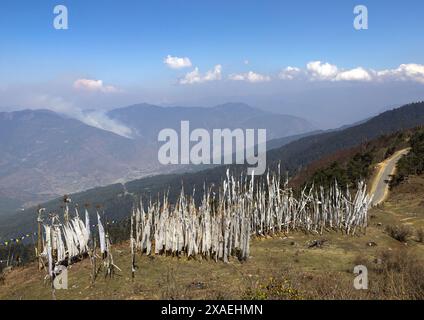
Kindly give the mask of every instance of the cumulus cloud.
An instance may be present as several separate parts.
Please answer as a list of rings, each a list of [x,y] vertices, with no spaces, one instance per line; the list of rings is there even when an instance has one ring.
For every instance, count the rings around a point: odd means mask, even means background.
[[[323,80],[332,80],[336,77],[338,73],[338,69],[337,66],[329,64],[330,63],[324,63],[320,61],[313,61],[308,63],[306,67],[307,71],[312,78],[312,79]]]
[[[289,66],[280,72],[279,77],[280,79],[287,80],[292,80],[296,78],[303,73],[302,72],[299,68]]]
[[[338,73],[334,80],[339,81],[371,81],[372,79],[371,73],[363,68],[362,67],[358,67],[358,68],[340,72]]]
[[[194,70],[186,74],[184,78],[180,79],[180,84],[189,84],[200,83],[204,81],[202,76],[201,76],[198,68],[197,66]]]
[[[308,62],[304,68],[289,66],[280,71],[277,78],[287,81],[295,80],[310,81],[349,82],[393,81],[412,81],[424,84],[424,65],[416,64],[403,64],[396,68],[377,71],[372,69],[367,69],[360,66],[354,68],[348,69],[326,62],[317,60]],[[184,77],[179,79],[179,83],[184,85],[208,82],[222,79],[222,65],[217,65],[212,69],[202,74],[197,66],[192,71],[187,73]],[[242,81],[252,83],[268,82],[272,80],[271,76],[250,71],[246,73],[234,73],[227,76],[227,79],[233,81]]]
[[[222,66],[220,65],[216,65],[213,69],[206,72],[206,74],[202,75],[199,71],[198,67],[197,67],[192,71],[188,73],[181,79],[179,81],[180,84],[190,84],[201,83],[211,81],[221,80],[222,76]]]
[[[190,67],[193,65],[188,57],[174,57],[170,55],[167,55],[163,62],[170,68],[175,69],[179,69],[183,68]]]
[[[313,61],[308,63],[306,67],[306,71],[307,75],[310,80],[316,80],[339,81],[371,81],[373,78],[372,71],[368,71],[361,67],[345,70],[326,62],[317,61]]]
[[[382,70],[378,71],[361,67],[357,67],[352,69],[343,69],[327,62],[315,61],[310,61],[304,70],[294,67],[288,67],[282,70],[279,75],[279,78],[285,80],[294,80],[302,77],[310,81],[330,81],[334,82],[343,81],[369,82],[370,81],[410,81],[424,83],[424,65],[416,64],[403,64],[398,67],[399,68]]]
[[[401,64],[398,68],[379,71],[376,73],[379,78],[383,80],[386,79],[406,81],[410,80],[415,82],[424,83],[424,65],[416,64]]]
[[[73,85],[75,89],[93,92],[114,93],[119,92],[119,90],[113,86],[109,85],[104,85],[102,80],[84,79],[77,79],[74,83]]]
[[[266,82],[271,80],[271,78],[269,76],[256,73],[252,71],[247,72],[249,73],[239,74],[233,74],[229,75],[228,79],[235,81],[246,81],[251,83]]]

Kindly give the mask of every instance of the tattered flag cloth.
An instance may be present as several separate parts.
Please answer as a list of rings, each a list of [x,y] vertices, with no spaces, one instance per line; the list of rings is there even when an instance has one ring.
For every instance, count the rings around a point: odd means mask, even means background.
[[[254,184],[254,177],[241,176],[238,180],[227,171],[226,177],[218,191],[218,195],[204,187],[204,192],[200,207],[194,204],[194,195],[190,198],[186,196],[183,189],[175,206],[169,205],[167,195],[162,202],[158,201],[149,205],[146,213],[142,204],[135,210],[131,217],[131,231],[135,236],[135,248],[149,255],[153,244],[155,254],[167,253],[182,254],[189,256],[201,255],[207,257],[213,257],[227,262],[230,256],[235,255],[245,260],[249,257],[251,236],[265,236],[293,230],[299,230],[315,233],[322,233],[325,229],[342,230],[347,234],[354,234],[358,230],[364,231],[367,226],[368,215],[371,199],[367,194],[365,182],[359,182],[353,198],[348,189],[344,192],[336,182],[327,190],[321,187],[304,188],[299,198],[295,198],[287,182],[282,185],[279,172],[272,174],[268,173],[263,182]]]
[[[49,275],[52,276],[53,274],[53,265],[52,250],[50,246],[48,247],[47,248],[48,265],[48,267]]]
[[[60,224],[57,216],[52,219],[52,226],[44,225],[44,244],[45,242],[44,249],[41,256],[46,258],[51,264],[59,264],[67,260],[69,262],[74,258],[83,255],[88,252],[88,248],[89,232],[86,228],[86,226],[76,213],[75,217],[64,225]]]
[[[91,235],[90,226],[90,220],[88,211],[86,208],[85,213],[85,226],[87,233],[87,238],[86,240],[88,244]]]
[[[105,233],[104,228],[101,222],[100,216],[97,212],[98,224],[99,236],[100,244],[100,248],[102,255],[105,251],[106,253],[106,244]]]

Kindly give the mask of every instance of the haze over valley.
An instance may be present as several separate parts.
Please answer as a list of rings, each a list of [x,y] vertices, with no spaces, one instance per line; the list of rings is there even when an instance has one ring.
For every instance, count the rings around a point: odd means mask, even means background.
[[[110,123],[125,129],[126,135],[121,135],[89,125],[77,119],[48,110],[26,110],[0,113],[0,150],[3,156],[0,165],[0,205],[4,210],[17,209],[21,206],[25,207],[69,193],[85,190],[89,188],[136,179],[144,176],[183,170],[180,166],[162,166],[158,160],[158,132],[166,127],[180,131],[180,123],[184,120],[189,121],[192,128],[204,128],[210,131],[216,128],[267,129],[267,136],[269,140],[308,133],[317,128],[304,119],[287,115],[275,114],[256,109],[244,104],[230,103],[209,108],[183,107],[164,107],[142,104],[111,110],[105,116]]]

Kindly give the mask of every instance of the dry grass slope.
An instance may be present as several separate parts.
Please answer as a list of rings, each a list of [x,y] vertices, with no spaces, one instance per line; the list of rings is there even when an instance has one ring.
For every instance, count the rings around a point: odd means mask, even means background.
[[[322,236],[299,233],[293,233],[286,237],[284,234],[275,237],[254,239],[251,247],[251,259],[242,263],[232,258],[228,264],[211,261],[159,256],[137,256],[137,269],[135,279],[131,279],[131,260],[128,242],[114,247],[114,256],[116,264],[124,270],[111,279],[105,279],[99,275],[94,287],[90,287],[90,262],[87,260],[72,266],[69,272],[69,289],[55,292],[57,299],[258,299],[424,299],[424,245],[422,241],[422,230],[424,226],[424,177],[412,177],[397,188],[385,204],[371,211],[370,225],[365,235],[350,237],[340,233],[326,233]],[[44,283],[44,273],[36,270],[36,263],[25,267],[16,269],[6,275],[4,283],[0,282],[0,299],[51,299],[51,291],[49,285]],[[356,291],[353,287],[353,267],[359,264],[365,264],[369,271],[369,290]],[[401,242],[386,232],[395,226],[412,230]],[[322,245],[309,247],[312,242],[317,239],[324,240]]]

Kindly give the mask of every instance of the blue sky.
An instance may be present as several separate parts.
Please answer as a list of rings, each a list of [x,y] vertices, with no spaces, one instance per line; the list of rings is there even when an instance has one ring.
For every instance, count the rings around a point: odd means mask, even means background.
[[[289,66],[304,69],[310,61],[319,61],[336,66],[341,70],[349,70],[359,67],[369,70],[395,70],[402,64],[424,65],[424,18],[424,2],[420,0],[394,1],[356,1],[344,0],[308,1],[196,0],[172,1],[154,0],[150,1],[84,0],[61,1],[1,0],[0,5],[0,86],[3,90],[3,100],[12,105],[31,105],[29,96],[25,101],[14,100],[8,97],[18,89],[50,95],[51,84],[57,85],[56,98],[67,101],[70,94],[66,89],[66,83],[79,79],[101,80],[104,84],[119,88],[119,98],[105,98],[98,95],[91,99],[82,98],[69,102],[83,108],[87,103],[96,107],[105,101],[111,101],[119,105],[140,100],[155,102],[188,104],[199,103],[209,104],[230,98],[233,93],[249,102],[246,92],[266,100],[251,99],[258,104],[265,104],[278,96],[279,86],[284,86],[290,101],[303,94],[302,88],[320,89],[321,84],[298,80],[297,84],[274,81],[282,70]],[[222,80],[228,80],[229,75],[246,75],[250,71],[273,80],[248,87],[240,80],[235,84],[206,82],[191,86],[178,85],[179,80],[197,67],[201,76],[218,64],[222,69]],[[369,12],[369,30],[358,31],[353,28],[353,8],[359,4],[367,5]],[[53,7],[59,4],[65,4],[69,11],[69,30],[54,30],[53,25]],[[163,63],[166,55],[189,58],[192,66],[173,70]],[[334,84],[335,77],[332,81],[337,90],[349,91],[350,83]],[[414,80],[412,85],[418,88],[411,96],[413,100],[424,86]],[[281,112],[294,112],[291,108],[282,108]],[[197,98],[185,100],[188,95]],[[351,86],[357,90],[357,82]]]

